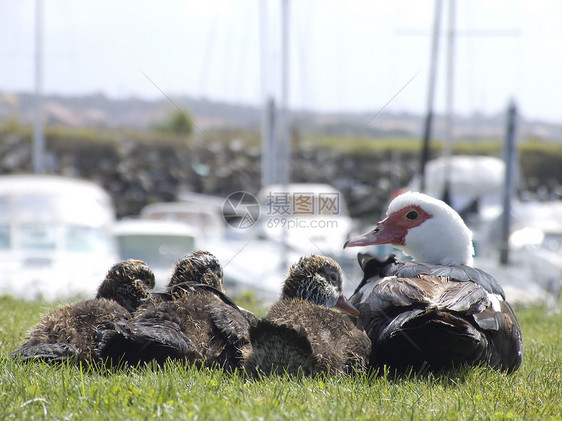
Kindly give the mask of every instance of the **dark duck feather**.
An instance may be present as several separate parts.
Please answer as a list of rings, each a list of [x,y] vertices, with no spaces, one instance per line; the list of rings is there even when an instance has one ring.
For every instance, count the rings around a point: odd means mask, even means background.
[[[253,348],[253,353],[247,368],[252,372],[297,374],[340,373],[350,374],[355,370],[362,371],[365,367],[370,350],[370,341],[366,334],[355,327],[349,317],[332,310],[333,306],[357,317],[358,311],[342,296],[342,274],[339,265],[330,258],[313,255],[309,257],[303,257],[292,266],[283,287],[281,297],[270,309],[265,318],[250,328],[250,335]]]
[[[415,261],[399,261],[393,256],[383,261],[367,254],[358,254],[358,261],[365,275],[350,300],[359,310],[358,326],[366,331],[374,347],[369,361],[372,366],[388,365],[396,368],[419,367],[425,364],[437,369],[448,368],[462,364],[484,364],[510,372],[517,370],[522,362],[522,338],[520,328],[512,308],[506,300],[503,289],[491,275],[472,266],[472,235],[456,212],[442,202],[422,194],[409,192],[399,196],[390,204],[386,219],[378,223],[374,230],[347,242],[346,247],[373,244],[391,244],[413,257]]]
[[[166,291],[157,298],[161,301],[140,311],[132,320],[119,322],[115,329],[104,332],[101,347],[101,355],[114,361],[122,361],[132,365],[154,361],[160,364],[169,359],[200,363],[210,366],[217,365],[229,370],[242,367],[242,362],[250,346],[248,329],[250,313],[244,314],[224,292],[222,281],[222,269],[216,257],[206,251],[197,251],[188,254],[178,261]]]
[[[21,345],[12,352],[12,357],[24,361],[32,361],[41,360],[53,363],[67,361],[98,363],[100,359],[96,351],[98,344],[98,335],[100,331],[114,328],[115,324],[122,320],[131,319],[131,313],[151,295],[149,289],[154,286],[154,275],[148,266],[143,261],[131,259],[119,262],[112,266],[98,289],[96,298],[64,306],[53,311],[43,318],[26,337]]]

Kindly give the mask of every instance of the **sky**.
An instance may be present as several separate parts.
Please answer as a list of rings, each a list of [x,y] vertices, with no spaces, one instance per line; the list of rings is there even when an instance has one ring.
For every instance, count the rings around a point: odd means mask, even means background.
[[[75,95],[101,93],[113,98],[138,97],[152,100],[182,95],[260,106],[266,93],[280,97],[281,52],[280,1],[252,0],[43,0],[43,89],[46,94]],[[433,0],[294,0],[289,3],[289,41],[288,104],[290,108],[337,112],[380,111],[424,113],[426,109],[431,35],[435,4]],[[512,99],[526,118],[562,123],[562,3],[558,0],[456,0],[453,107],[456,113],[468,115],[474,112],[489,114],[504,113]],[[0,92],[33,92],[35,84],[35,22],[36,0],[0,1]],[[435,106],[437,112],[445,112],[448,11],[449,1],[443,1]]]

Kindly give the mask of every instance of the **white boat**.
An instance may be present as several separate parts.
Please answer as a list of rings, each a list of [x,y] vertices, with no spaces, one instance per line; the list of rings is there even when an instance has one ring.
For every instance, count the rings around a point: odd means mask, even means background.
[[[268,301],[275,300],[278,296],[290,266],[302,256],[313,254],[327,255],[335,259],[342,267],[348,276],[344,283],[345,292],[349,294],[354,288],[356,261],[356,251],[343,250],[343,245],[350,235],[353,225],[342,194],[330,185],[309,183],[292,183],[285,185],[274,185],[263,188],[256,197],[248,194],[247,199],[255,200],[255,203],[240,203],[239,223],[232,223],[232,209],[228,208],[230,225],[225,235],[209,246],[209,250],[217,255],[224,266],[225,282],[228,289],[237,293],[248,291],[254,292],[258,298]],[[254,212],[251,216],[245,212]]]
[[[66,177],[42,175],[9,175],[0,177],[0,294],[6,294],[27,300],[40,299],[51,301],[68,299],[79,296],[93,297],[108,269],[118,258],[111,232],[111,227],[115,219],[115,213],[111,197],[95,183]]]
[[[497,220],[489,224],[487,241],[491,246],[487,249],[481,250],[478,259],[481,266],[489,265],[489,269],[497,274],[498,278],[510,279],[510,284],[505,285],[506,293],[516,295],[521,298],[520,301],[544,301],[550,304],[555,304],[560,301],[562,284],[562,201],[517,201],[513,203],[512,220],[512,229],[509,237],[510,259],[509,265],[497,265],[497,252],[494,253],[493,247],[499,245],[497,228],[500,224]]]
[[[126,219],[115,222],[113,229],[113,234],[117,242],[120,259],[139,259],[145,261],[151,268],[155,274],[156,282],[155,290],[163,290],[168,282],[177,261],[186,254],[199,248],[199,231],[183,222],[170,220],[136,219]]]
[[[147,205],[140,210],[140,218],[154,220],[176,221],[185,223],[198,230],[201,237],[210,237],[223,235],[225,231],[225,223],[216,206],[203,203],[193,203],[179,201],[175,202],[160,202]]]
[[[353,221],[349,214],[343,195],[340,191],[327,184],[303,183],[293,183],[285,185],[280,184],[264,187],[257,196],[261,206],[260,215],[257,225],[260,235],[279,243],[286,243],[288,247],[302,254],[320,254],[338,258],[345,254],[356,255],[343,249],[343,245],[349,237],[353,227]]]

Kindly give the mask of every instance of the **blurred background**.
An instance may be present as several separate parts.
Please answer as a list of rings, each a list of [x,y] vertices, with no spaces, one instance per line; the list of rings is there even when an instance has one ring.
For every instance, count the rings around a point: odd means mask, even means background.
[[[562,274],[562,92],[562,4],[556,0],[520,1],[317,1],[264,0],[216,1],[119,1],[24,0],[0,3],[0,160],[0,219],[0,290],[27,299],[59,299],[94,291],[112,261],[126,257],[143,257],[156,271],[162,288],[177,258],[192,248],[207,248],[222,260],[228,289],[236,293],[250,291],[261,299],[274,299],[289,265],[300,255],[314,253],[333,255],[345,269],[347,293],[351,293],[360,279],[354,253],[340,251],[346,238],[377,223],[392,196],[402,189],[420,189],[447,201],[460,211],[475,232],[477,263],[499,278],[513,300],[559,302]],[[68,180],[94,183],[86,187],[69,187]],[[379,247],[368,251],[382,255],[393,250]],[[322,205],[327,197],[333,200],[329,213]],[[226,201],[234,192],[247,192],[232,201]],[[91,191],[88,200],[75,191]],[[35,174],[22,179],[13,175]],[[288,208],[277,207],[285,199]],[[90,199],[97,205],[83,206]]]

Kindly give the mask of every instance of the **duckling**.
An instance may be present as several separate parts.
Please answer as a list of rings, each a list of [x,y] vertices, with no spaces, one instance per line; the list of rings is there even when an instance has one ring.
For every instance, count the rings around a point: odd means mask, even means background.
[[[132,314],[136,312],[140,307],[146,305],[152,301],[151,292],[155,285],[155,275],[148,265],[144,261],[133,259],[128,259],[118,263],[112,267],[98,289],[96,299],[104,298],[111,299],[122,305],[127,310]]]
[[[222,269],[216,257],[205,251],[198,251],[188,254],[177,262],[166,292],[160,296],[161,302],[140,312],[131,320],[118,323],[115,329],[104,332],[100,352],[103,357],[135,365],[153,360],[160,364],[169,359],[200,363],[210,366],[217,365],[229,370],[241,367],[243,359],[249,345],[249,323],[247,317],[224,292],[222,280]]]
[[[270,308],[266,316],[250,329],[250,335],[253,352],[247,363],[248,370],[253,373],[262,372],[268,374],[285,372],[293,375],[299,372],[312,375],[324,372],[334,372],[338,374],[350,374],[355,370],[364,371],[370,351],[370,341],[365,332],[358,330],[350,317],[330,310],[335,308],[354,317],[359,316],[359,311],[349,303],[342,293],[342,274],[340,266],[333,259],[323,256],[313,255],[309,257],[301,257],[299,261],[292,265],[283,286],[280,299]]]
[[[178,298],[187,292],[191,292],[195,289],[202,289],[214,294],[227,304],[239,310],[251,325],[256,325],[258,318],[256,315],[247,309],[237,306],[226,294],[223,283],[223,271],[219,261],[212,253],[202,250],[197,250],[185,255],[177,264],[174,272],[166,288],[165,292],[159,294],[159,299],[164,301]]]
[[[224,293],[223,278],[223,272],[221,264],[213,254],[204,250],[196,250],[185,255],[177,262],[170,281],[167,286],[167,290],[173,295],[174,288],[180,288],[187,283],[201,284],[209,286],[223,293]]]
[[[129,259],[117,263],[111,267],[98,289],[96,298],[67,305],[54,310],[43,318],[26,337],[21,345],[11,353],[12,357],[25,362],[40,360],[52,363],[71,361],[87,363],[97,363],[101,361],[96,351],[98,338],[98,334],[101,330],[112,329],[117,321],[131,319],[131,311],[135,311],[150,295],[149,288],[154,287],[154,274],[144,261]]]

